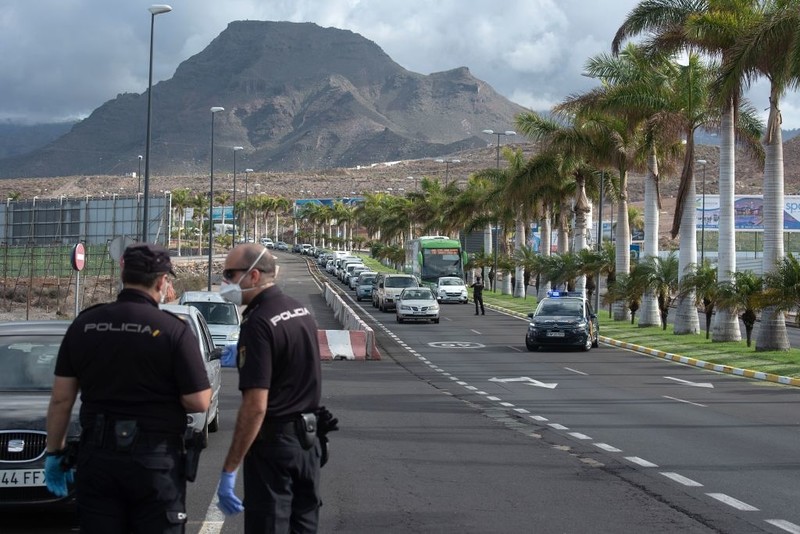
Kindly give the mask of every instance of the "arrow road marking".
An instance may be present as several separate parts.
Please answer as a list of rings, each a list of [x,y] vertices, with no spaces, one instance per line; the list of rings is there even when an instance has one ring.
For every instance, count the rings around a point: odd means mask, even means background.
[[[524,377],[502,378],[492,377],[489,381],[502,383],[515,382],[521,382],[527,385],[545,388],[550,389],[554,389],[557,387],[557,383],[544,383],[538,380],[528,377]]]
[[[706,382],[702,383],[698,382],[693,382],[686,380],[681,379],[667,376],[663,377],[666,379],[675,381],[685,385],[696,387],[709,388],[714,388],[713,384]]]

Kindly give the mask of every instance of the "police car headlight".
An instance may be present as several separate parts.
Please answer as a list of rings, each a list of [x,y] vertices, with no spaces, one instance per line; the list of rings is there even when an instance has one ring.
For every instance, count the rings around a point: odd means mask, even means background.
[[[581,322],[575,324],[574,327],[577,329],[582,330],[586,329],[588,325],[587,324],[585,321],[581,321]]]

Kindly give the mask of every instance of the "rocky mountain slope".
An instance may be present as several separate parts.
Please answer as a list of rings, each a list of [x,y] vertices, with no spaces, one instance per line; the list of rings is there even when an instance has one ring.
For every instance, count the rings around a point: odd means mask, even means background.
[[[466,67],[429,75],[410,72],[393,61],[376,44],[352,32],[305,23],[241,21],[231,23],[205,50],[181,63],[172,78],[154,85],[151,157],[151,175],[191,175],[209,169],[213,105],[226,108],[214,117],[215,166],[230,167],[233,146],[244,146],[237,159],[245,166],[261,171],[313,170],[360,165],[381,161],[430,157],[484,146],[487,140],[481,129],[507,129],[522,108],[496,93],[488,84],[473,77]],[[144,155],[147,94],[122,94],[100,106],[89,117],[74,126],[69,133],[34,153],[0,160],[0,177],[7,178],[82,175],[123,175],[137,170],[139,153]]]

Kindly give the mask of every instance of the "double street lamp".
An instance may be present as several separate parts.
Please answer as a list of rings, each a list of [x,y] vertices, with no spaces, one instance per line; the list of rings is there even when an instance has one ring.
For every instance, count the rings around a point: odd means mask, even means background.
[[[490,281],[492,287],[492,291],[495,291],[496,285],[498,260],[499,223],[497,220],[495,225],[494,246],[493,275]],[[516,135],[516,131],[507,130],[503,132],[496,132],[490,129],[482,130],[483,133],[497,136],[496,155],[496,167],[499,172],[500,166],[500,136],[512,136]]]
[[[236,193],[237,174],[236,159],[236,153],[244,148],[240,146],[233,146],[233,203],[232,218],[233,222],[232,227],[232,238],[235,242],[236,236]]]
[[[211,142],[210,165],[210,182],[209,205],[209,232],[208,267],[207,290],[211,292],[212,282],[212,260],[214,233],[213,211],[214,201],[214,118],[216,113],[224,111],[223,107],[214,106],[210,108],[211,116]]]
[[[150,48],[149,55],[149,68],[147,110],[146,132],[145,165],[143,209],[143,217],[141,233],[141,242],[148,242],[148,232],[149,188],[150,151],[151,139],[151,122],[152,100],[153,57],[154,29],[154,20],[156,15],[170,12],[173,8],[168,5],[152,5],[148,10],[151,14]]]
[[[244,232],[244,242],[247,243],[248,241],[248,228],[247,221],[248,199],[248,185],[249,173],[254,172],[252,168],[245,168],[245,189],[244,212],[243,220]]]
[[[700,265],[704,265],[704,241],[705,227],[706,215],[705,208],[706,186],[706,167],[707,161],[703,159],[698,159],[697,163],[702,165],[703,169],[702,180],[702,184],[701,223],[701,254]]]

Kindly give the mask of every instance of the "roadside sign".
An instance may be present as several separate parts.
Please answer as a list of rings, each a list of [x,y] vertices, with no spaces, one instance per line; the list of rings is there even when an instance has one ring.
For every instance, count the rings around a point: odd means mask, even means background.
[[[71,264],[73,269],[77,271],[81,271],[85,265],[85,249],[83,243],[78,243],[73,247],[71,257]]]

